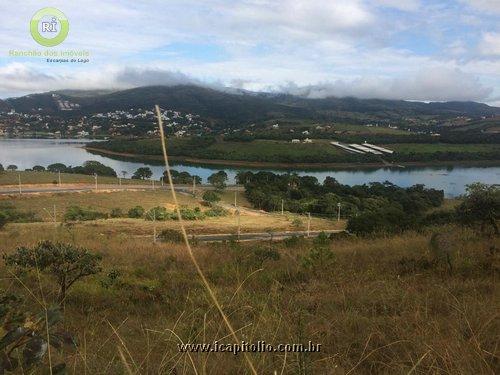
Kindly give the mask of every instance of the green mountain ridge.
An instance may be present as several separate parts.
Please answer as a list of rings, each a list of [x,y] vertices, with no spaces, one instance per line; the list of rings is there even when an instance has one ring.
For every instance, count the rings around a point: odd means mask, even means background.
[[[63,90],[46,93],[34,94],[0,101],[0,110],[12,107],[18,112],[33,112],[62,113],[53,96],[55,93],[61,99],[80,106],[72,111],[64,111],[66,116],[100,113],[135,108],[152,108],[156,104],[169,109],[197,114],[209,121],[222,124],[249,123],[270,119],[291,118],[318,120],[336,120],[346,118],[363,118],[398,119],[414,116],[436,116],[444,118],[460,116],[476,117],[500,115],[500,108],[476,102],[432,102],[428,103],[399,100],[344,98],[331,97],[322,99],[311,99],[285,94],[256,93],[241,91],[222,91],[204,87],[188,85],[177,86],[149,86],[117,91],[105,90]]]

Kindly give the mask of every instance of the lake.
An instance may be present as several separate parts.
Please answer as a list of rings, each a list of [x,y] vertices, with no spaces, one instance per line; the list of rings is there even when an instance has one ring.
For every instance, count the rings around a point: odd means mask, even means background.
[[[407,187],[416,184],[423,184],[429,187],[444,190],[447,197],[454,197],[464,193],[466,185],[475,182],[481,182],[489,184],[500,184],[500,167],[494,166],[477,167],[453,166],[441,167],[420,167],[400,169],[385,168],[373,169],[329,170],[294,170],[260,169],[271,171],[276,173],[295,172],[301,175],[309,175],[317,177],[319,181],[323,181],[325,177],[329,176],[333,177],[343,184],[354,185],[372,182],[380,182],[389,181],[399,186]],[[21,170],[37,165],[46,166],[58,162],[73,166],[81,165],[88,160],[95,160],[114,168],[119,175],[124,170],[129,178],[137,168],[144,166],[150,167],[156,179],[160,178],[164,169],[161,165],[156,165],[146,162],[119,160],[103,156],[92,154],[82,148],[88,140],[80,139],[76,140],[66,139],[57,140],[53,139],[10,139],[0,138],[0,163],[5,167],[10,164],[15,164]],[[232,184],[237,172],[243,170],[255,170],[257,169],[216,166],[198,166],[179,163],[172,163],[174,168],[179,171],[186,171],[191,174],[198,175],[205,181],[209,175],[218,170],[225,170]]]

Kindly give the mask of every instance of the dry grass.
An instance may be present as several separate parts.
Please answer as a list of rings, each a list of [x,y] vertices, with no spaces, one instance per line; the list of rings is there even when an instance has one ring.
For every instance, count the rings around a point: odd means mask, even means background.
[[[336,259],[330,264],[316,263],[313,269],[304,269],[301,258],[308,255],[313,243],[307,241],[272,246],[280,255],[278,260],[262,260],[256,254],[256,248],[268,248],[270,244],[220,244],[195,246],[194,250],[240,336],[247,341],[264,340],[269,343],[317,342],[323,345],[320,353],[282,355],[274,353],[251,354],[259,374],[276,372],[304,374],[399,374],[412,372],[416,374],[498,374],[498,295],[495,270],[499,260],[488,253],[493,240],[499,246],[498,240],[480,238],[471,232],[454,229],[455,267],[452,274],[438,267],[403,272],[400,262],[402,258],[432,258],[428,245],[430,233],[412,233],[386,238],[364,239],[337,239],[329,245]],[[80,344],[78,353],[66,356],[73,373],[120,374],[125,372],[118,347],[134,373],[194,373],[193,364],[199,374],[245,373],[246,369],[241,357],[226,353],[191,354],[191,359],[177,350],[176,342],[211,342],[216,339],[231,342],[218,314],[209,301],[183,246],[171,244],[153,244],[124,234],[100,235],[98,227],[79,226],[71,229],[60,228],[55,235],[56,239],[77,243],[104,254],[104,270],[102,274],[79,283],[70,291],[66,307],[66,326],[77,334]],[[44,229],[26,225],[9,225],[0,235],[0,249],[10,253],[17,245],[33,243],[40,238],[53,236],[47,223]],[[1,263],[2,286],[26,295],[29,307],[35,305],[14,279],[9,278]],[[120,271],[118,281],[110,287],[103,287],[102,282],[111,269]],[[24,281],[37,291],[35,278],[24,277]],[[43,278],[44,291],[55,290],[54,285]]]
[[[50,172],[16,171],[12,172],[8,171],[4,172],[0,172],[0,185],[18,185],[19,181],[19,174],[21,177],[21,181],[23,185],[33,185],[56,184],[58,183],[58,174]],[[61,184],[94,184],[95,181],[94,176],[78,174],[61,173]],[[98,182],[101,184],[118,184],[120,179],[113,177],[98,176]],[[122,184],[144,184],[145,182],[141,180],[122,179]]]
[[[57,211],[62,214],[71,206],[78,206],[90,208],[104,212],[108,212],[115,208],[120,208],[125,212],[135,206],[140,205],[147,209],[157,206],[171,206],[173,202],[169,195],[164,191],[156,190],[154,191],[134,191],[94,192],[48,193],[5,196],[0,196],[0,204],[3,202],[13,204],[15,208],[24,211],[33,211],[40,217],[44,219],[49,220],[45,210],[52,210],[54,205],[56,205]],[[199,206],[199,201],[188,195],[179,195],[179,200],[181,205],[193,206]]]

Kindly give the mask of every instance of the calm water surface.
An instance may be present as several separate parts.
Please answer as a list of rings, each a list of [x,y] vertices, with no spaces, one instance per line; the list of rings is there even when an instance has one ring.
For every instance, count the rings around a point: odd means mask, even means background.
[[[445,190],[446,197],[453,197],[464,193],[466,185],[475,182],[481,182],[491,184],[500,184],[500,167],[493,166],[481,167],[451,167],[432,167],[397,169],[382,168],[378,169],[342,170],[292,170],[300,175],[311,175],[317,177],[319,181],[323,181],[325,177],[332,176],[343,184],[354,185],[377,181],[378,182],[389,181],[397,185],[406,187],[416,184],[424,184],[429,187]],[[149,166],[157,179],[162,175],[164,168],[160,165],[152,165],[148,162],[130,161],[119,160],[90,153],[83,149],[86,140],[16,139],[0,139],[0,163],[5,167],[10,164],[16,164],[21,170],[38,165],[46,166],[53,163],[58,162],[73,166],[80,165],[89,160],[95,160],[114,168],[120,175],[124,170],[129,177],[138,168],[142,166]],[[230,182],[234,182],[234,177],[239,170],[257,170],[255,169],[217,166],[196,166],[178,163],[173,166],[177,171],[186,171],[192,174],[199,175],[205,182],[209,175],[218,170],[225,170],[229,176]],[[277,173],[284,173],[289,170],[265,169]]]

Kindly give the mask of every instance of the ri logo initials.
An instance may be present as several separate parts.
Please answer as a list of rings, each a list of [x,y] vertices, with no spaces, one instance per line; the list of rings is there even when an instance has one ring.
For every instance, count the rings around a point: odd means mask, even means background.
[[[41,22],[42,33],[43,32],[52,32],[56,33],[58,32],[57,27],[57,20],[54,16],[50,22]]]

